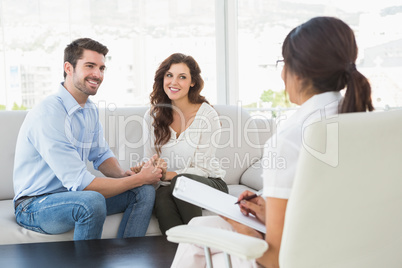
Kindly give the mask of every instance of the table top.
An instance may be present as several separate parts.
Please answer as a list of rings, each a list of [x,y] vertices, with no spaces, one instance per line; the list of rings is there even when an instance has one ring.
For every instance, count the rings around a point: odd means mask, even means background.
[[[177,248],[177,244],[167,241],[166,236],[147,236],[146,237],[119,239],[109,239],[78,241],[55,242],[26,244],[4,245],[0,245],[0,261],[2,267],[18,268],[21,267],[39,267],[43,268],[52,267],[111,267],[139,267],[143,268],[150,267],[170,267],[172,262]]]

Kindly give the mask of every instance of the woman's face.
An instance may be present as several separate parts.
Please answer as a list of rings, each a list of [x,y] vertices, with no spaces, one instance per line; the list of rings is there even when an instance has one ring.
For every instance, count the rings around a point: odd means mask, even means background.
[[[286,65],[284,65],[284,66],[281,73],[282,80],[284,81],[285,86],[285,90],[289,96],[289,101],[298,105],[301,105],[300,101],[301,87],[301,81],[294,73],[287,69]]]
[[[165,73],[164,80],[163,84],[164,90],[167,95],[172,102],[176,102],[184,99],[188,100],[188,93],[191,87],[195,85],[192,82],[190,71],[188,67],[185,63],[179,63],[171,65],[169,70]]]

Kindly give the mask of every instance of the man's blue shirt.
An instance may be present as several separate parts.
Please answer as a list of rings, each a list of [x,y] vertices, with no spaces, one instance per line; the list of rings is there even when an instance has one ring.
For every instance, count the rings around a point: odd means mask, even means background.
[[[95,170],[107,159],[114,156],[104,138],[103,129],[99,121],[99,113],[92,101],[88,100],[83,109],[61,83],[58,93],[48,97],[32,110],[27,115],[19,133],[16,148],[13,179],[14,183],[15,200],[23,196],[30,196],[67,191],[80,191],[87,187],[95,177],[86,168],[87,161],[93,161]]]

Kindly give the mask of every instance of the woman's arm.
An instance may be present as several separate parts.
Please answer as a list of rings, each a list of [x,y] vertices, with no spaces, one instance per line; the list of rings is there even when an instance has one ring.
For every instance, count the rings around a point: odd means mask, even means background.
[[[199,133],[199,139],[195,141],[186,136],[190,145],[194,148],[194,154],[191,163],[183,169],[175,171],[178,173],[189,173],[199,175],[205,177],[217,177],[224,178],[225,172],[220,167],[219,162],[216,158],[215,153],[220,141],[221,129],[220,121],[217,113],[212,107],[208,106],[196,120],[200,122],[197,125],[198,129],[192,129],[186,133],[188,134],[196,132],[195,131]]]
[[[264,254],[261,258],[257,259],[258,263],[267,268],[275,268],[279,267],[279,254],[284,224],[286,208],[288,199],[270,198],[269,196],[266,200],[266,234],[265,239],[269,246],[268,250]]]

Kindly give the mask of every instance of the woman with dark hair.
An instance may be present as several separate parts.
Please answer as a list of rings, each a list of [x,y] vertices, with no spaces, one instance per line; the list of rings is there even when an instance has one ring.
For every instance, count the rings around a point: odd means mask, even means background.
[[[351,28],[341,20],[331,17],[316,17],[295,28],[287,35],[282,47],[284,66],[282,73],[286,91],[289,96],[291,102],[300,105],[298,111],[279,126],[275,135],[268,141],[264,149],[264,157],[268,157],[269,154],[284,158],[287,164],[286,168],[265,168],[263,173],[264,187],[263,197],[257,197],[247,201],[242,198],[253,195],[248,190],[239,196],[241,212],[246,215],[253,214],[266,225],[267,231],[265,236],[253,229],[229,219],[225,219],[216,216],[195,218],[188,224],[195,225],[206,225],[213,226],[234,231],[266,240],[269,245],[268,249],[260,259],[251,262],[232,258],[233,267],[279,267],[279,254],[287,204],[295,177],[298,158],[302,142],[302,134],[305,127],[325,116],[326,117],[340,113],[372,111],[371,90],[368,80],[356,69],[357,48],[354,34]],[[185,244],[180,244],[173,263],[172,267],[205,267],[203,249],[193,245]],[[213,261],[219,264],[223,258],[223,254],[219,252],[213,252]],[[340,91],[347,88],[343,98]],[[271,141],[276,141],[275,146],[270,146]]]
[[[223,179],[225,172],[221,169],[215,156],[216,148],[220,137],[221,127],[218,115],[205,98],[200,93],[205,83],[200,75],[201,71],[196,61],[190,56],[179,53],[175,53],[164,60],[156,71],[152,93],[150,94],[151,108],[145,115],[144,137],[150,137],[144,147],[144,156],[149,158],[156,153],[167,165],[167,172],[156,191],[155,212],[159,222],[160,229],[163,234],[172,227],[187,223],[194,217],[202,215],[201,208],[175,198],[172,194],[177,177],[183,175],[227,193],[228,189]]]

